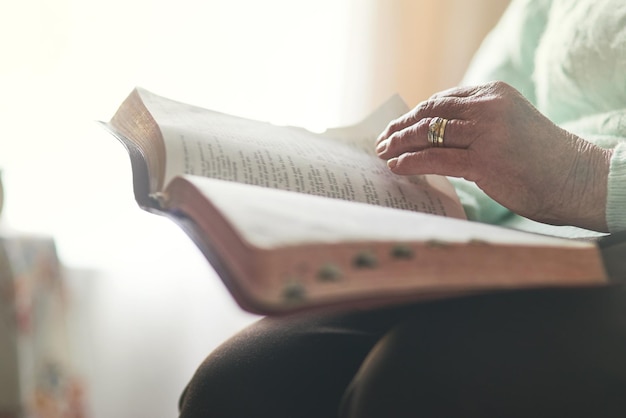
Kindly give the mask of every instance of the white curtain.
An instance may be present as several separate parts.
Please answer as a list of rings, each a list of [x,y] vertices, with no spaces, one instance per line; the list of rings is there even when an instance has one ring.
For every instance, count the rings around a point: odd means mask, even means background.
[[[396,91],[412,106],[437,90],[457,83],[474,49],[501,12],[507,0],[179,0],[173,3],[148,0],[0,0],[0,167],[6,190],[6,204],[1,223],[8,228],[54,236],[63,262],[78,272],[89,270],[89,275],[75,275],[77,309],[84,323],[77,346],[88,353],[81,358],[92,388],[90,396],[94,417],[175,417],[176,399],[193,370],[211,348],[253,318],[240,312],[187,237],[167,220],[140,211],[133,201],[129,161],[123,148],[97,126],[95,120],[107,120],[136,84],[173,98],[244,116],[318,129],[356,121]]]

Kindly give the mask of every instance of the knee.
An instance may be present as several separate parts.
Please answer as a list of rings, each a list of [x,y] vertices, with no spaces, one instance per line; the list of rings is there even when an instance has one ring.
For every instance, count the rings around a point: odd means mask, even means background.
[[[399,418],[406,417],[415,417],[418,410],[425,411],[427,407],[426,403],[434,400],[424,385],[429,379],[427,366],[430,359],[424,356],[424,350],[427,344],[419,344],[419,338],[414,334],[411,326],[402,325],[394,328],[382,338],[369,354],[344,394],[340,410],[340,416],[344,418],[361,418],[391,416]],[[422,404],[420,408],[415,407],[417,402]],[[434,396],[446,396],[441,393]]]
[[[236,389],[229,383],[229,379],[233,376],[225,372],[219,372],[220,365],[215,363],[210,356],[199,366],[194,375],[181,394],[178,405],[181,418],[204,418],[214,416],[235,416],[230,414],[220,415],[219,414],[233,409],[233,405],[228,405],[229,400],[233,399],[233,391]]]

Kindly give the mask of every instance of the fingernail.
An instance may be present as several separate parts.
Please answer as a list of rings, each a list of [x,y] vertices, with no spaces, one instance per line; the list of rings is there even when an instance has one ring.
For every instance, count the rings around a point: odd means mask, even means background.
[[[388,140],[387,142],[386,140],[382,142],[378,144],[378,145],[376,148],[376,152],[377,154],[381,154],[385,152],[387,148],[388,144]]]
[[[391,169],[395,168],[397,164],[398,160],[398,158],[393,158],[387,161],[387,166]]]

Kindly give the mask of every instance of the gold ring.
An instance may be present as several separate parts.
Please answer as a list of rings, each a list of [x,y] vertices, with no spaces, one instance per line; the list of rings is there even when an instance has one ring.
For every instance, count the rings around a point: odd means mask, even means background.
[[[448,120],[440,117],[435,117],[430,121],[428,131],[428,142],[434,147],[444,147],[444,142],[445,130]]]

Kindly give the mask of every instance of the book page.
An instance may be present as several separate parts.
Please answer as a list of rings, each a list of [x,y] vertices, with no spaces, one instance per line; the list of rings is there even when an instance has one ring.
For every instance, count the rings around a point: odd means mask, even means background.
[[[415,176],[407,177],[395,175],[387,168],[386,163],[374,155],[374,140],[391,119],[403,113],[407,108],[398,97],[393,99],[361,123],[348,128],[330,130],[324,134],[317,134],[301,128],[280,126],[224,114],[169,100],[140,89],[144,103],[160,126],[166,145],[166,184],[177,175],[186,174],[213,178],[395,208],[461,218],[465,216],[452,185],[442,176]]]
[[[268,190],[264,188],[193,176],[185,176],[175,181],[188,181],[207,198],[249,243],[256,247],[268,249],[309,243],[368,242],[386,241],[393,242],[425,242],[431,240],[440,243],[469,243],[475,241],[482,244],[522,245],[572,247],[593,247],[593,242],[577,241],[529,233],[501,227],[458,219],[446,219],[429,214],[419,213],[338,200],[323,199],[317,196],[301,196],[282,190]]]

